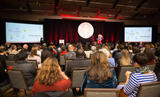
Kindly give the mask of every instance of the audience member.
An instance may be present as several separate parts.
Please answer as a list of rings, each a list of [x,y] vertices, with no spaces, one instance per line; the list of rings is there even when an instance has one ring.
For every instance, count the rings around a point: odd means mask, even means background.
[[[129,53],[128,50],[124,49],[121,51],[121,55],[119,60],[119,64],[120,66],[124,66],[131,65],[131,58]]]
[[[0,46],[0,62],[3,68],[6,69],[7,69],[6,62],[6,54],[5,47],[4,46]]]
[[[105,59],[107,59],[106,55],[102,52],[96,52],[92,58],[91,61],[91,63],[86,72],[84,76],[83,82],[82,85],[81,90],[83,93],[83,89],[86,88],[113,88],[117,87],[117,80],[116,75],[114,70],[110,69],[109,62]]]
[[[15,60],[22,60],[25,58],[27,58],[28,54],[29,54],[28,49],[28,45],[26,44],[24,44],[22,49],[19,53],[15,55]],[[21,59],[21,58],[22,58],[23,59]]]
[[[15,45],[11,45],[11,47],[8,51],[9,54],[13,54],[14,55],[20,52],[17,51],[17,46]]]
[[[75,59],[76,58],[76,54],[74,50],[74,46],[71,44],[68,45],[68,50],[67,54],[63,55],[65,56],[65,59]]]
[[[37,73],[37,65],[36,65],[32,63],[30,63],[26,61],[27,55],[28,54],[24,54],[26,53],[24,50],[24,53],[21,53],[23,55],[19,55],[18,58],[17,58],[15,63],[12,67],[12,68],[9,69],[13,70],[11,69],[20,70],[23,72],[25,80],[26,80],[27,86],[32,86],[34,82],[34,79]]]
[[[55,58],[50,57],[48,58],[43,62],[42,66],[39,71],[36,77],[35,82],[32,88],[32,94],[36,93],[37,92],[55,91],[67,91],[65,90],[69,88],[71,84],[71,80],[63,73],[65,72],[62,72],[60,67],[58,63],[58,60]]]
[[[152,71],[146,66],[148,61],[147,55],[143,53],[138,53],[140,54],[136,54],[133,59],[134,63],[134,65],[136,68],[137,69],[133,72],[127,71],[126,74],[126,80],[124,88],[124,93],[128,95],[130,97],[136,97],[137,91],[138,91],[138,87],[143,83],[154,82],[152,81],[157,81],[157,78],[154,72]]]
[[[156,62],[155,57],[154,51],[152,50],[150,49],[152,48],[145,48],[144,53],[147,55],[148,59],[148,63],[146,64],[150,65],[154,64]]]
[[[44,60],[49,57],[53,57],[54,55],[51,47],[47,48],[47,45],[44,44],[43,47],[43,49],[41,53],[41,62],[42,64]]]
[[[60,55],[64,55],[67,54],[66,48],[65,45],[62,45],[61,47],[61,51]]]

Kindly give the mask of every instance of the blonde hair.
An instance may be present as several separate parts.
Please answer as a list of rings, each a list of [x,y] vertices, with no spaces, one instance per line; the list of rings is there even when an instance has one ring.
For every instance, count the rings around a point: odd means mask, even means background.
[[[103,52],[96,52],[92,58],[91,61],[91,65],[89,66],[87,71],[89,76],[89,80],[95,80],[99,82],[97,83],[102,83],[107,80],[107,79],[112,77],[112,73],[110,71],[110,66],[108,60],[106,56]]]
[[[59,61],[55,58],[50,57],[48,58],[43,62],[42,66],[39,71],[37,75],[35,80],[39,81],[40,84],[47,85],[51,86],[52,85],[57,81],[62,80],[62,76],[60,74],[59,67],[60,69],[58,62]]]
[[[29,57],[32,57],[37,56],[37,48],[36,47],[32,47],[32,49],[31,49]]]
[[[128,50],[123,49],[121,52],[120,65],[131,65],[131,58],[129,53]]]

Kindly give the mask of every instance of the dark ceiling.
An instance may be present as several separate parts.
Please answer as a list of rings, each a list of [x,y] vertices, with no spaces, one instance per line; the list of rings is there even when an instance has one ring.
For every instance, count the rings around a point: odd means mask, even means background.
[[[160,0],[0,0],[0,12],[13,13],[20,13],[24,12],[34,14],[32,13],[40,14],[45,13],[43,14],[54,15],[69,15],[81,17],[104,17],[108,19],[123,19],[127,20],[128,19],[147,19],[155,17],[155,16],[159,15],[160,11]]]

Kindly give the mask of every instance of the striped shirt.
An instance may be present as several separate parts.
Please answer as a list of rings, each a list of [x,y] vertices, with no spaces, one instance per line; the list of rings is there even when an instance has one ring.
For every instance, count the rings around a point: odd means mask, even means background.
[[[139,88],[140,84],[144,83],[153,82],[154,80],[157,81],[157,77],[156,77],[155,73],[142,74],[140,73],[135,73],[131,74],[131,75],[129,79],[129,81],[126,85],[125,83],[124,90],[125,94],[126,94],[130,97],[136,97],[137,92],[138,90],[138,86]]]

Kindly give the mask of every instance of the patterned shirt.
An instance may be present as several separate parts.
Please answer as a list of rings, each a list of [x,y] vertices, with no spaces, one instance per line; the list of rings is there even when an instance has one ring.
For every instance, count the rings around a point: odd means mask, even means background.
[[[141,85],[139,84],[153,82],[154,80],[157,81],[157,77],[156,77],[155,73],[150,73],[144,74],[138,73],[135,73],[131,74],[131,75],[129,79],[129,81],[126,85],[125,83],[124,90],[125,94],[126,94],[130,97],[136,97],[138,89],[138,87]]]

